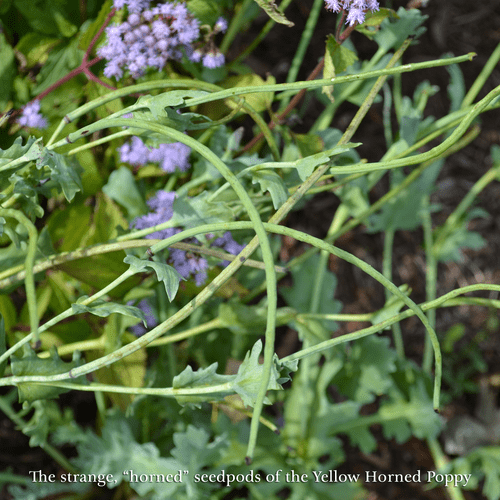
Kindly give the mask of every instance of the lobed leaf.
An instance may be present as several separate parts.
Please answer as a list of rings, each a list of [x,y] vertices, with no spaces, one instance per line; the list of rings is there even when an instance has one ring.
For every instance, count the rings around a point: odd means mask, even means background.
[[[130,265],[130,268],[134,273],[145,272],[147,268],[151,268],[156,273],[158,281],[162,281],[165,287],[165,290],[170,301],[174,299],[179,287],[179,282],[184,279],[172,266],[159,262],[140,259],[129,254],[124,260],[125,263]]]

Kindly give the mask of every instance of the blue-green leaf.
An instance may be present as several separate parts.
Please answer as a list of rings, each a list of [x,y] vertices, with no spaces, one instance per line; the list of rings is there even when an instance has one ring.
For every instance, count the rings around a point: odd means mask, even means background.
[[[144,214],[147,210],[147,207],[137,187],[132,173],[126,167],[122,166],[117,170],[113,171],[109,177],[107,184],[102,187],[103,192],[126,209],[130,218],[134,218]]]
[[[103,300],[95,300],[89,307],[80,303],[88,298],[87,296],[81,296],[77,302],[71,305],[72,309],[75,314],[89,313],[101,317],[106,317],[111,314],[116,313],[127,316],[140,319],[144,324],[144,326],[147,326],[145,315],[143,311],[137,307],[120,304],[112,302],[107,302]]]
[[[148,267],[156,273],[158,281],[162,281],[165,287],[165,290],[170,301],[174,299],[179,287],[179,282],[184,279],[173,267],[163,263],[140,259],[129,254],[124,260],[125,263],[130,265],[131,270],[136,273],[143,272],[147,272]]]
[[[203,389],[200,394],[186,395],[176,395],[177,402],[183,406],[188,405],[195,407],[200,407],[202,402],[208,402],[220,400],[233,392],[231,382],[235,379],[235,375],[221,375],[216,373],[218,363],[214,363],[206,368],[201,368],[194,372],[189,365],[178,375],[173,378],[173,389],[193,388],[194,389],[198,388]],[[212,391],[210,386],[214,386]],[[222,386],[226,383],[226,387]]]
[[[245,405],[254,407],[264,374],[263,369],[263,365],[259,363],[259,356],[262,350],[262,341],[259,339],[248,353],[240,366],[233,384],[234,389],[241,397]],[[271,369],[271,375],[268,386],[268,390],[278,390],[282,389],[281,385],[277,381],[281,378],[275,362]],[[264,401],[266,404],[270,404],[270,400],[266,397]]]
[[[37,168],[40,169],[47,165],[51,172],[50,176],[52,181],[56,183],[60,188],[68,201],[72,201],[76,193],[82,190],[81,175],[83,169],[74,158],[67,157],[55,152],[44,149],[43,154],[36,160]]]
[[[271,170],[267,169],[252,171],[252,181],[254,184],[259,183],[263,193],[267,191],[270,193],[274,208],[277,210],[285,203],[289,195],[288,191],[283,181],[279,175]]]
[[[81,365],[81,361],[76,353],[71,362],[63,362],[59,357],[54,346],[50,359],[43,359],[38,357],[30,347],[25,347],[23,358],[12,357],[11,367],[13,375],[17,376],[44,375],[54,375],[66,372]],[[47,385],[29,383],[17,383],[19,402],[29,401],[30,402],[42,399],[52,399],[63,393],[68,392],[68,390]],[[85,383],[85,377],[80,377],[73,380],[79,383]]]

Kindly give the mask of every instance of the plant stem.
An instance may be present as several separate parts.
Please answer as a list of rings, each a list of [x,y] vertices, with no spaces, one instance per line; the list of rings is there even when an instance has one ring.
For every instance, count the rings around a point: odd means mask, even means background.
[[[33,224],[22,212],[11,209],[0,209],[0,217],[9,217],[15,219],[26,228],[29,236],[28,245],[25,261],[25,283],[26,297],[30,320],[30,328],[33,333],[33,337],[35,342],[39,341],[38,323],[39,324],[34,274],[33,270],[38,238],[38,232]]]

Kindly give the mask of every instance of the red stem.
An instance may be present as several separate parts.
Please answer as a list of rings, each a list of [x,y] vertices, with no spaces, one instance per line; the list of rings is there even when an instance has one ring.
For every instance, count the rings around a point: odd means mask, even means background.
[[[116,9],[112,8],[105,21],[91,41],[83,56],[81,64],[37,96],[33,101],[42,99],[51,92],[76,76],[81,73],[83,73],[91,80],[112,90],[116,90],[116,88],[107,84],[93,74],[89,68],[102,60],[102,57],[97,56],[90,61],[87,60],[94,46],[115,13]]]

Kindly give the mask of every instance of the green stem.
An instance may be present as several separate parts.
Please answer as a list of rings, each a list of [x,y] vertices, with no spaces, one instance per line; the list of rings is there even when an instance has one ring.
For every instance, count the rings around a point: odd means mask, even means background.
[[[335,97],[335,102],[329,103],[316,121],[311,129],[311,133],[312,133],[324,130],[329,127],[338,108],[348,97],[356,92],[361,85],[362,81],[355,81],[350,85],[348,86],[341,92],[339,96]],[[360,74],[364,74],[376,65],[386,53],[385,49],[381,49],[379,48],[370,61],[369,60],[363,69],[364,73]],[[333,80],[338,84],[343,82],[337,79],[341,77],[337,77]]]
[[[308,349],[304,349],[280,359],[280,363],[287,363],[325,350],[342,343],[355,340],[384,330],[394,324],[415,315],[415,311],[410,310],[405,311],[374,325],[349,334],[322,342]],[[459,295],[476,291],[488,290],[500,292],[500,285],[488,284],[479,284],[469,286],[454,290],[432,301],[420,305],[421,310],[424,312],[432,308],[441,307],[451,307],[469,303],[486,307],[491,307],[490,299],[478,299],[466,298],[459,300],[453,300]],[[494,306],[500,310],[500,301],[495,301]]]
[[[210,386],[189,388],[155,388],[133,387],[128,387],[96,383],[92,383],[85,385],[68,382],[52,382],[38,381],[37,384],[46,385],[72,390],[77,390],[87,392],[104,392],[128,394],[143,395],[151,395],[169,397],[218,394],[223,393],[231,394],[235,393],[232,382]]]
[[[158,124],[136,120],[110,120],[106,119],[93,125],[90,129],[97,127],[128,126],[140,128],[163,134],[175,141],[185,144],[197,152],[215,166],[224,178],[228,181],[246,209],[252,223],[261,248],[265,267],[267,287],[267,296],[268,304],[265,337],[263,375],[256,402],[252,421],[258,425],[269,381],[273,363],[275,334],[275,314],[277,306],[277,283],[273,255],[268,237],[259,214],[247,192],[236,176],[217,155],[208,148],[189,136],[178,131]],[[79,136],[81,132],[76,132],[75,137]]]
[[[0,209],[0,216],[14,218],[26,228],[29,237],[25,263],[25,283],[26,297],[30,320],[30,328],[33,333],[33,337],[35,342],[39,341],[38,327],[39,323],[35,285],[34,273],[33,271],[35,256],[37,248],[38,234],[36,228],[30,220],[22,213],[16,210],[10,209]]]
[[[450,136],[439,145],[424,153],[401,159],[391,160],[384,162],[372,163],[368,163],[343,167],[331,167],[330,172],[334,174],[338,174],[366,172],[370,172],[378,170],[398,168],[432,160],[443,154],[449,148],[462,136],[473,121],[493,99],[497,98],[500,94],[500,85],[484,98],[476,104]]]
[[[432,339],[435,352],[436,366],[434,402],[435,407],[439,408],[439,396],[441,376],[441,352],[435,333],[421,309],[408,297],[380,273],[358,258],[319,239],[295,230],[279,225],[267,223],[261,223],[268,231],[278,234],[287,235],[304,242],[313,245],[355,265],[378,281],[406,304],[417,315],[424,325]],[[7,380],[13,380],[25,382],[58,381],[81,376],[113,363],[141,348],[173,326],[173,320],[179,318],[184,310],[194,301],[199,304],[199,296],[212,287],[209,285],[192,301],[168,320],[135,341],[100,359],[87,363],[68,372],[56,375],[39,377],[35,376],[13,377],[0,380],[0,386]],[[239,222],[235,223],[240,227],[244,225],[248,227],[253,227],[252,222],[245,223]],[[202,227],[192,229],[200,234],[204,231]],[[239,261],[233,261],[214,281],[218,278],[233,264]],[[175,235],[159,244],[160,246],[179,235]],[[169,328],[164,329],[164,325],[170,323]],[[316,349],[316,345],[308,349]],[[273,314],[277,309],[273,307]],[[190,233],[188,229],[184,234]],[[158,246],[154,245],[151,250]],[[306,349],[300,352],[309,351]]]
[[[456,227],[459,222],[477,198],[481,191],[489,184],[496,179],[500,178],[500,164],[488,170],[473,186],[448,218],[441,228],[434,244],[434,253],[438,254],[440,248],[448,236]]]
[[[71,261],[93,256],[125,250],[131,248],[144,248],[149,247],[154,243],[162,241],[153,239],[127,240],[123,239],[119,242],[103,244],[87,247],[50,256],[41,262],[36,263],[33,267],[33,272],[35,274]],[[208,248],[193,244],[179,242],[171,245],[171,247],[217,258],[223,261],[231,261],[237,258],[235,255],[219,250],[212,248]],[[24,269],[26,265],[19,265],[0,273],[0,289],[11,285],[25,278],[26,273]],[[260,269],[265,269],[265,265],[263,262],[251,259],[247,259],[243,264],[245,266]],[[283,273],[287,272],[287,269],[281,266],[275,266],[276,272]],[[148,234],[159,230],[156,227],[148,229]],[[134,236],[135,233],[131,233],[125,236]]]
[[[461,104],[461,108],[465,108],[472,103],[484,86],[486,81],[492,72],[497,66],[497,65],[500,60],[500,44],[498,44],[477,78],[473,84],[470,88]]]
[[[426,195],[423,199],[423,211],[422,220],[424,236],[426,259],[426,297],[427,301],[433,301],[436,297],[437,273],[437,261],[435,257],[433,241],[432,222],[430,211],[430,196]],[[433,357],[432,347],[427,340],[424,346],[424,352],[422,366],[424,372],[429,373],[431,372]],[[430,309],[427,313],[428,320],[431,325],[435,326],[436,312],[434,309]]]
[[[470,53],[459,57],[435,60],[422,63],[407,64],[396,67],[389,67],[385,69],[371,71],[353,75],[340,76],[329,79],[322,79],[290,83],[276,84],[266,84],[258,86],[240,87],[232,88],[195,98],[186,99],[185,106],[192,106],[249,93],[274,92],[289,90],[313,89],[322,87],[328,85],[358,81],[401,73],[416,71],[429,68],[449,65],[472,60],[476,53]]]
[[[427,443],[433,457],[434,462],[436,465],[436,470],[439,471],[443,469],[449,461],[446,456],[443,452],[440,444],[438,440],[434,438],[430,439],[427,439]],[[451,500],[466,500],[460,488],[453,485],[450,485],[442,489],[444,489]]]
[[[53,143],[58,135],[63,129],[65,125],[88,113],[94,109],[116,99],[124,97],[130,94],[138,93],[169,88],[182,89],[189,89],[194,88],[211,92],[217,92],[223,90],[222,87],[205,82],[194,80],[161,80],[143,83],[127,87],[111,92],[88,103],[67,114],[61,122],[47,144],[47,148],[51,147],[52,149],[63,144],[60,140],[54,147]],[[243,99],[238,98],[234,101],[241,105],[254,120],[260,129],[267,141],[273,155],[277,159],[279,159],[279,154],[276,142],[273,135],[266,122],[255,110],[252,106]],[[115,113],[107,118],[113,118],[121,116],[135,109],[141,109],[141,105],[136,104],[128,108]],[[130,131],[122,131],[95,142],[94,145],[101,142],[106,142],[116,137],[130,135]],[[76,152],[86,149],[90,146],[87,144],[74,149]]]
[[[324,250],[320,254],[320,257],[316,269],[316,274],[314,280],[313,292],[312,295],[309,309],[311,313],[318,313],[320,303],[323,293],[323,285],[330,253]],[[331,236],[337,232],[348,217],[349,215],[349,209],[342,203],[338,208],[328,231],[327,236]]]
[[[108,285],[90,297],[84,300],[79,304],[84,305],[88,305],[106,294],[117,286],[125,281],[130,277],[134,275],[134,273],[128,270]],[[39,334],[47,330],[52,326],[69,317],[74,315],[73,308],[69,308],[45,323],[37,329]],[[34,329],[32,331],[0,356],[0,364],[12,354],[19,349],[33,338],[35,334]]]
[[[392,258],[394,238],[395,231],[391,228],[385,229],[384,238],[383,263],[383,275],[390,281],[392,281]],[[397,355],[401,359],[405,359],[405,354],[403,338],[399,323],[395,323],[392,328],[393,339]],[[385,294],[386,298],[386,302],[389,300],[390,296],[389,292],[386,288]],[[426,342],[427,340],[429,337],[426,337]]]

